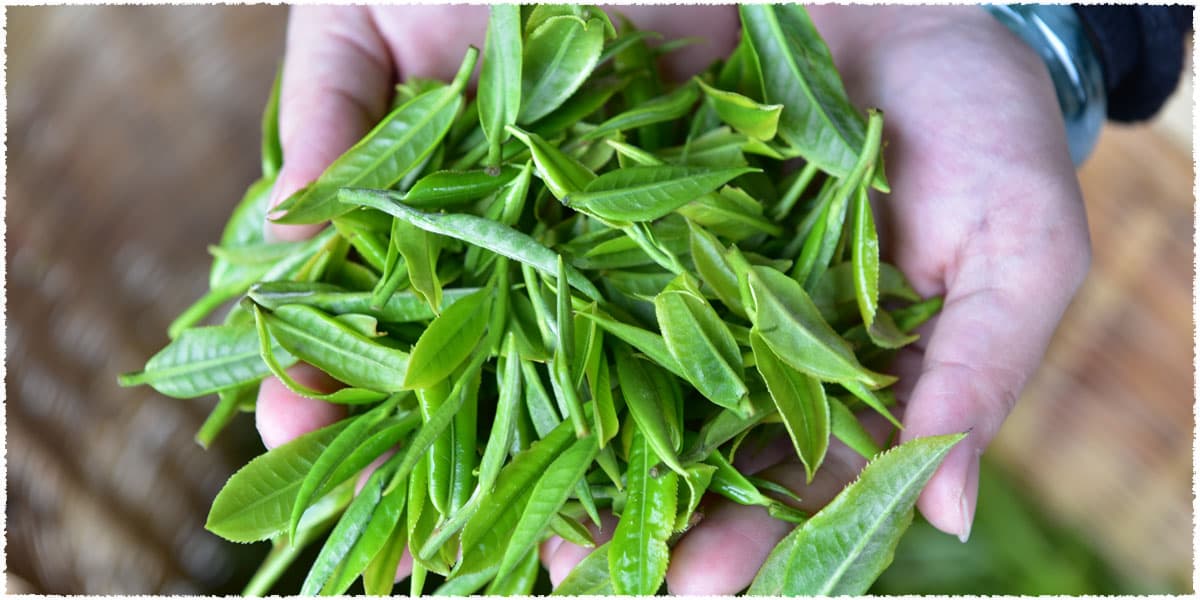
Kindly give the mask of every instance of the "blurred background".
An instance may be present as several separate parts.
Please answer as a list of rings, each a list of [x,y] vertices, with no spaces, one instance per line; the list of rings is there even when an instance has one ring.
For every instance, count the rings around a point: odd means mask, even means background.
[[[119,389],[116,374],[138,368],[165,343],[167,323],[205,290],[209,257],[204,248],[217,240],[231,208],[258,173],[258,119],[283,50],[286,8],[272,6],[129,7],[125,6],[7,8],[7,400],[7,592],[44,594],[222,594],[240,591],[267,547],[229,544],[202,530],[209,503],[231,472],[261,450],[250,415],[241,416],[206,452],[192,438],[216,398],[189,402],[160,397],[148,388]],[[1192,593],[1193,589],[1193,244],[1192,95],[1190,76],[1167,108],[1149,125],[1107,127],[1093,156],[1080,171],[1094,246],[1093,269],[1062,324],[1048,355],[987,457],[975,534],[965,545],[918,522],[902,544],[895,563],[875,587],[877,593],[1008,594]]]

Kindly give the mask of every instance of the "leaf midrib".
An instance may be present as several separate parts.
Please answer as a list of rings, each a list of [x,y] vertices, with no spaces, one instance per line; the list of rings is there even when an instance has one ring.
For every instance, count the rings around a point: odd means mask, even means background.
[[[544,101],[542,97],[547,93],[546,89],[551,78],[547,76],[559,70],[565,60],[565,56],[572,45],[578,37],[579,33],[586,34],[587,26],[585,21],[577,28],[571,28],[571,33],[564,40],[559,43],[558,48],[551,61],[544,63],[548,66],[540,72],[541,76],[527,96],[522,90],[522,104],[532,99]]]
[[[373,356],[374,350],[360,354],[353,353],[308,332],[276,316],[272,317],[277,327],[282,326],[287,329],[294,335],[311,341],[323,348],[332,349],[333,353],[339,356],[351,358],[350,362],[359,364],[368,363],[376,367],[390,371],[395,370],[395,366],[387,364],[378,360]],[[342,330],[338,326],[334,325],[340,333],[351,338],[361,346],[368,346],[368,344],[359,339],[349,332]],[[389,349],[380,346],[384,351]]]
[[[709,337],[705,329],[686,302],[686,298],[678,298],[679,303],[682,310],[682,317],[696,334],[693,339],[698,338],[701,346],[708,351],[710,355],[716,358],[719,364],[718,369],[727,375],[727,380],[732,380],[738,385],[734,386],[746,390],[740,375],[729,363],[721,349],[716,346],[716,342]],[[712,382],[705,376],[707,370],[701,368],[698,374],[701,379],[710,385],[720,389],[726,389],[728,381],[724,382]],[[671,294],[678,294],[682,296],[683,292],[667,292]],[[668,342],[668,350],[673,345]],[[688,363],[680,361],[681,366]],[[668,340],[664,334],[664,341]]]
[[[165,379],[178,378],[191,374],[215,369],[223,365],[230,365],[260,356],[256,346],[253,350],[231,355],[224,355],[198,361],[189,361],[163,368],[158,367],[144,371],[139,378],[147,382],[161,382]]]
[[[905,494],[892,494],[886,505],[887,510],[882,512],[878,518],[872,522],[871,527],[867,530],[872,534],[867,536],[859,536],[858,542],[852,547],[853,552],[847,554],[847,556],[857,556],[868,543],[880,526],[894,510]],[[827,581],[826,585],[820,589],[816,595],[832,595],[831,591],[846,573],[853,560],[844,560]],[[930,464],[938,462],[945,452],[940,452],[932,455],[928,460],[924,461],[921,468],[917,473],[923,473],[927,471]],[[911,489],[920,477],[911,477],[901,489],[905,492]],[[789,564],[793,561],[789,560]]]
[[[802,332],[805,339],[826,351],[830,355],[837,358],[841,364],[856,372],[855,364],[851,362],[835,348],[825,343],[797,318],[781,298],[768,289],[765,284],[760,287],[766,292],[762,298],[769,302]],[[768,333],[776,329],[760,328],[762,332]]]
[[[433,106],[426,116],[414,123],[393,143],[388,151],[381,153],[377,159],[368,163],[367,167],[360,169],[359,174],[348,179],[345,185],[335,187],[347,187],[356,185],[364,178],[373,173],[376,168],[386,160],[393,158],[398,153],[400,148],[406,145],[420,131],[424,130],[439,117],[441,112],[450,104],[450,98],[458,99],[458,90],[452,87],[437,89],[426,93],[441,93],[442,97]],[[410,164],[406,170],[397,179],[413,168]],[[395,120],[399,120],[399,113]],[[334,195],[338,192],[335,188]],[[392,185],[393,181],[387,185]]]
[[[810,100],[820,118],[835,132],[837,139],[841,140],[846,147],[852,147],[849,140],[845,139],[841,131],[830,118],[822,104],[817,100],[808,83],[800,74],[801,72],[793,54],[787,46],[786,38],[775,12],[775,8],[767,5],[761,7],[766,16],[765,20],[772,31],[774,38],[783,42],[780,51],[784,61],[795,75],[805,96]]]

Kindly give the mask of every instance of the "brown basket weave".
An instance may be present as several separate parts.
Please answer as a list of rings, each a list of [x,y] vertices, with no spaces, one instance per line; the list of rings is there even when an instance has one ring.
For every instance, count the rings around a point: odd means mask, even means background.
[[[255,451],[251,418],[244,417],[207,453],[192,438],[212,402],[172,401],[146,389],[118,389],[116,374],[137,368],[165,342],[166,323],[204,290],[208,260],[204,247],[217,239],[230,209],[256,174],[259,114],[280,57],[286,12],[278,7],[96,7],[14,8],[8,11],[9,53],[7,267],[8,570],[12,592],[114,594],[235,592],[227,588],[257,561],[240,559],[251,547],[234,548],[202,529],[209,503],[229,474]]]

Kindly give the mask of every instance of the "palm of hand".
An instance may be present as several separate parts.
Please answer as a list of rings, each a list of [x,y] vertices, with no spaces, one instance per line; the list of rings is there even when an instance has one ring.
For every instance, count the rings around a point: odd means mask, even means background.
[[[918,506],[935,527],[965,536],[974,510],[978,454],[991,439],[1038,361],[1059,318],[1085,271],[1088,258],[1087,229],[1052,89],[1038,58],[981,10],[970,7],[904,7],[901,19],[888,13],[897,7],[826,7],[811,9],[857,106],[883,108],[886,116],[887,166],[893,193],[878,199],[879,226],[886,257],[899,266],[923,295],[945,295],[943,315],[923,328],[921,342],[899,356],[895,368],[909,387],[898,391],[906,402],[904,439],[970,429],[969,439],[954,450],[924,492]],[[452,75],[466,40],[481,46],[487,18],[485,7],[374,7],[326,19],[314,13],[293,17],[288,60],[296,59],[296,40],[322,35],[336,45],[304,52],[330,52],[300,80],[285,74],[282,126],[287,163],[279,185],[285,192],[300,188],[355,140],[384,110],[392,77]],[[667,581],[673,593],[733,594],[747,586],[769,551],[790,527],[761,510],[716,500],[706,503],[704,519],[675,546]],[[732,48],[737,30],[736,14],[728,7],[689,8],[687,14],[658,7],[624,7],[638,25],[674,37],[698,35],[716,42],[678,56],[668,68],[685,77]],[[835,442],[815,483],[805,487],[800,464],[784,459],[791,449],[785,440],[749,460],[767,477],[799,491],[807,510],[817,510],[860,471],[863,461]],[[542,556],[557,583],[588,551],[556,539],[542,548]],[[288,94],[288,85],[305,85],[324,65],[331,69],[329,107],[304,99],[315,95]],[[260,430],[273,428],[270,406],[297,402],[277,386],[265,386],[259,405]],[[310,150],[288,154],[302,137]],[[293,428],[309,429],[302,419]]]
[[[904,20],[887,17],[880,8],[815,7],[812,11],[857,106],[883,108],[887,119],[887,166],[893,193],[876,201],[885,250],[923,295],[943,295],[947,301],[942,315],[922,328],[922,341],[900,355],[894,367],[905,387],[898,394],[906,403],[904,439],[971,430],[968,441],[954,451],[918,502],[925,517],[944,531],[966,537],[974,510],[979,453],[996,432],[1037,363],[1065,307],[1086,270],[1088,252],[1087,228],[1053,90],[1039,58],[978,8],[904,9]],[[761,510],[720,501],[708,506],[705,519],[676,546],[667,580],[673,593],[734,593],[748,585],[759,565],[788,528]],[[858,473],[864,461],[844,446],[835,442],[815,482],[805,486],[802,469],[785,440],[751,459],[766,477],[798,491],[807,510],[819,509]],[[560,578],[585,551],[565,549],[564,565],[550,564]],[[880,419],[873,428],[881,434],[886,428]]]

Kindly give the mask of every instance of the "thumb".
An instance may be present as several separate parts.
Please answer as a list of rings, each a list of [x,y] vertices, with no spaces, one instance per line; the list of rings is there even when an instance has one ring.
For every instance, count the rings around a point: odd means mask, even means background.
[[[284,160],[270,200],[272,208],[315,179],[341,154],[355,143],[386,111],[394,70],[387,46],[373,24],[370,13],[364,7],[322,6],[302,6],[292,8],[287,35],[287,49],[281,84],[279,127]],[[322,225],[284,225],[267,221],[264,234],[270,239],[291,241],[312,237]]]
[[[1047,245],[1032,241],[1026,253],[998,256],[984,252],[965,258],[952,278],[943,312],[937,319],[923,358],[922,372],[905,407],[903,440],[967,431],[967,437],[951,450],[920,496],[917,505],[930,524],[965,541],[969,537],[977,499],[980,455],[995,435],[1016,402],[1029,376],[1035,371],[1066,308],[1086,273],[1089,254],[1085,225]]]

